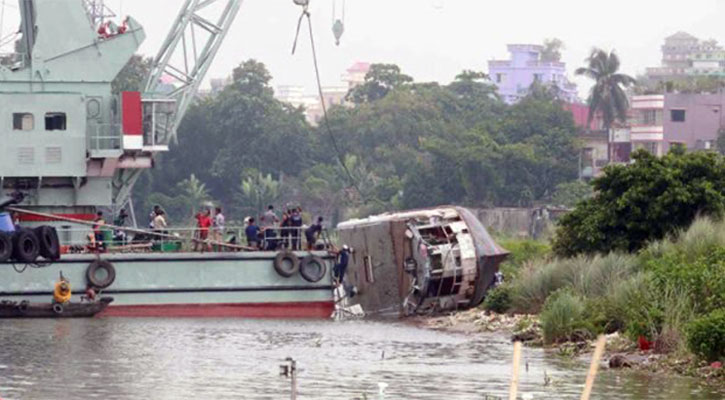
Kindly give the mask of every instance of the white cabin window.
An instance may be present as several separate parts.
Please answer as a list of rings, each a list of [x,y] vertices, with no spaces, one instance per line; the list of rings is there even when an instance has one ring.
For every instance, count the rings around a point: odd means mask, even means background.
[[[22,131],[30,131],[34,130],[34,119],[33,114],[29,113],[13,113],[13,130]]]
[[[57,130],[62,131],[66,131],[66,114],[59,112],[51,112],[45,114],[45,131],[55,131]]]

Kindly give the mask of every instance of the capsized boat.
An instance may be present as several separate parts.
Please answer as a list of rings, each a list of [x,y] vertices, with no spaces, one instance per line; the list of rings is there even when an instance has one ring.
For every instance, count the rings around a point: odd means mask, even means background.
[[[499,265],[509,253],[496,243],[476,216],[466,208],[454,206],[441,207],[385,214],[343,222],[338,227],[340,242],[349,246],[353,249],[344,280],[348,288],[354,288],[354,295],[349,293],[338,303],[345,307],[362,308],[366,315],[389,316],[397,317],[474,307],[482,303],[487,292],[495,283]]]
[[[31,303],[27,301],[22,301],[18,302],[12,301],[4,301],[0,302],[0,318],[91,318],[104,311],[114,299],[111,297],[103,297],[97,301],[89,302],[67,303],[63,304],[57,303]]]

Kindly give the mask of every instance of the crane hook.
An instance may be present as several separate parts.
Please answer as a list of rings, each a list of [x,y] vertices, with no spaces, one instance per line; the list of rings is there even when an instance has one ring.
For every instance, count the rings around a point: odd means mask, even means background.
[[[336,40],[336,45],[340,46],[340,40],[344,32],[344,23],[339,19],[334,22],[332,30]]]
[[[342,0],[342,10],[341,15],[342,16],[338,17],[337,8],[337,0],[333,0],[333,25],[332,30],[336,41],[336,45],[339,46],[340,44],[340,40],[345,30],[345,8],[346,4],[345,0]]]

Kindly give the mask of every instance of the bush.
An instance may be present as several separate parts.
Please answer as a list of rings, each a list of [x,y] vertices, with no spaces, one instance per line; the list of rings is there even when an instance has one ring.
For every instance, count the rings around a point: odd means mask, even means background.
[[[510,310],[511,306],[511,300],[508,286],[500,286],[489,291],[486,296],[483,306],[485,310],[491,311],[497,313],[504,313]]]
[[[651,296],[649,280],[649,276],[645,274],[636,274],[611,285],[608,285],[602,297],[591,299],[587,304],[587,313],[593,325],[597,327],[603,332],[610,333],[617,331],[624,331],[628,326],[637,325],[638,332],[646,332],[649,338],[654,325],[648,316],[652,312],[639,312],[650,308]],[[638,335],[633,337],[636,339]]]
[[[545,343],[549,344],[589,338],[593,336],[591,328],[585,320],[585,307],[583,298],[575,295],[569,291],[563,290],[552,295],[546,302],[540,317],[541,324]]]
[[[662,239],[690,225],[698,214],[721,216],[725,208],[725,160],[715,153],[696,152],[692,153],[673,152],[663,157],[657,157],[644,151],[638,151],[633,154],[634,163],[626,166],[607,166],[604,176],[594,179],[595,197],[581,202],[575,210],[560,219],[553,247],[555,254],[562,256],[571,256],[579,254],[607,253],[613,251],[633,252],[642,249],[650,242]]]
[[[527,263],[541,261],[548,258],[552,248],[545,242],[529,239],[503,239],[498,241],[499,244],[510,252],[510,254],[500,268],[506,279],[515,279],[520,271]]]
[[[515,311],[531,313],[537,312],[551,294],[556,291],[563,288],[570,288],[577,294],[587,298],[605,295],[610,288],[629,278],[637,268],[636,259],[632,256],[620,254],[611,254],[603,257],[598,256],[591,258],[582,256],[568,259],[556,259],[541,263],[529,263],[521,270],[517,280],[511,284],[511,294],[512,306]]]
[[[687,326],[686,331],[688,346],[692,352],[711,362],[713,361],[725,359],[725,310],[719,309],[694,320]]]
[[[704,246],[691,241],[691,247],[677,241],[674,251],[670,251],[657,258],[649,259],[645,265],[647,270],[652,272],[655,284],[660,292],[677,291],[688,297],[694,308],[694,312],[702,314],[715,310],[725,308],[725,248],[717,245]]]

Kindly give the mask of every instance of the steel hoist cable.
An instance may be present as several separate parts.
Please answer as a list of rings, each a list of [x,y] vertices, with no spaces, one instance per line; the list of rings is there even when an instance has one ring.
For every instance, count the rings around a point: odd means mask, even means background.
[[[310,42],[318,92],[320,98],[323,115],[324,126],[332,144],[339,162],[349,179],[352,186],[360,196],[365,204],[369,201],[360,189],[355,178],[345,163],[335,136],[330,126],[328,117],[327,108],[323,92],[320,75],[319,65],[316,52],[316,48],[311,18],[311,15],[308,9],[308,5],[304,5],[302,13],[299,18],[292,50],[293,56],[296,50],[302,23],[305,17],[307,18],[309,30]]]

